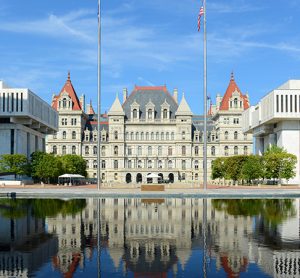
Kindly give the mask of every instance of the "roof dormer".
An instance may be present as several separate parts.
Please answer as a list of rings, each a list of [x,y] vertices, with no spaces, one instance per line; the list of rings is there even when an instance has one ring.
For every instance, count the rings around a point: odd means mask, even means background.
[[[152,103],[151,98],[148,103],[147,103],[145,107],[146,107],[146,121],[154,121],[155,113],[155,106],[153,102]]]
[[[135,99],[134,102],[130,105],[131,109],[131,120],[134,121],[139,121],[140,115],[140,106],[136,101]]]
[[[170,106],[166,100],[166,98],[164,102],[161,106],[161,118],[162,120],[166,120],[170,119]]]

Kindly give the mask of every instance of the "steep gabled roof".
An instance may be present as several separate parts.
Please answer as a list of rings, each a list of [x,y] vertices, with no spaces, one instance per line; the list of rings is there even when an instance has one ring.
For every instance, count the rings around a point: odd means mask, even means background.
[[[133,90],[126,100],[123,104],[123,108],[127,119],[131,119],[131,105],[135,104],[139,104],[140,116],[141,120],[146,118],[146,105],[151,101],[155,106],[155,118],[160,120],[161,116],[161,105],[166,102],[170,105],[169,110],[170,108],[170,118],[175,120],[175,113],[178,107],[178,105],[174,99],[168,91],[166,86],[135,86]]]
[[[71,82],[70,75],[70,71],[68,74],[68,78],[60,92],[59,95],[55,96],[52,101],[52,108],[56,109],[57,111],[58,105],[58,100],[63,93],[67,93],[70,98],[71,98],[73,105],[72,110],[83,110],[74,88]]]
[[[245,108],[245,110],[249,108],[249,104],[247,96],[243,95],[241,91],[235,82],[233,73],[232,72],[231,77],[228,87],[224,96],[223,97],[219,110],[228,110],[229,108],[229,101],[232,96],[232,95],[234,92],[238,92],[243,100],[244,110]]]
[[[193,114],[187,102],[186,101],[184,94],[183,95],[182,99],[175,114],[178,115],[193,115]]]
[[[117,95],[115,100],[110,109],[108,113],[108,115],[125,115],[125,114],[119,99]]]

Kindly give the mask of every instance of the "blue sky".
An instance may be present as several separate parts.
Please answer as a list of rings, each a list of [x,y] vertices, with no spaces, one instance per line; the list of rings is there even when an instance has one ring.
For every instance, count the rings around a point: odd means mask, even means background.
[[[203,104],[203,33],[197,33],[197,15],[201,4],[199,0],[101,0],[102,6],[102,112],[108,110],[118,92],[121,98],[122,87],[127,87],[130,92],[135,85],[166,85],[171,93],[177,87],[181,96],[183,91],[194,113],[201,113]],[[50,103],[52,93],[58,93],[62,87],[70,69],[72,81],[78,94],[85,93],[87,102],[91,98],[96,105],[97,87],[97,0],[53,0],[49,1],[31,0],[0,0],[0,78],[13,87],[28,87]],[[243,92],[248,92],[251,104],[255,104],[264,95],[289,79],[300,79],[300,0],[254,0],[250,1],[242,0],[207,0],[208,60],[208,91],[214,100],[216,93],[224,94],[229,82],[231,71],[234,71],[236,81]]]

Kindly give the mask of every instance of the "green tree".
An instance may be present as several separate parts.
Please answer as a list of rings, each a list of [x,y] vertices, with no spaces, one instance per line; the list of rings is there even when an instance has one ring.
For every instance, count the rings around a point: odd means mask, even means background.
[[[292,178],[296,175],[295,171],[295,167],[297,162],[297,157],[294,155],[289,153],[285,150],[282,148],[275,146],[271,146],[271,147],[267,149],[263,156],[264,167],[265,171],[265,177],[269,179],[275,179],[277,180],[286,179],[288,180]]]
[[[241,175],[242,179],[247,180],[248,183],[251,183],[253,180],[258,179],[263,177],[263,169],[262,165],[263,165],[261,157],[256,155],[249,155],[244,162],[241,169]]]
[[[3,172],[14,173],[16,178],[17,175],[25,175],[29,174],[29,166],[28,161],[26,156],[22,154],[5,154],[0,156],[0,170],[3,174]]]
[[[211,176],[213,180],[217,179],[221,179],[225,177],[226,172],[226,168],[225,163],[226,158],[220,157],[214,160],[213,161],[211,166],[212,170]]]
[[[37,170],[43,158],[46,154],[45,152],[40,151],[36,151],[31,154],[31,166],[30,164],[31,170],[31,174],[34,180],[36,181],[40,180],[40,178],[37,173]]]
[[[235,182],[242,179],[242,170],[241,172],[244,163],[247,159],[247,156],[245,155],[236,155],[238,156],[234,156],[226,158],[225,163],[226,172],[225,177],[227,179],[233,180]]]
[[[86,162],[81,156],[75,155],[65,155],[60,157],[62,164],[63,171],[64,173],[73,174],[81,174],[79,175],[85,176],[87,175],[86,168]]]
[[[38,162],[34,167],[34,176],[46,182],[50,183],[51,179],[53,181],[57,181],[58,176],[62,174],[63,170],[62,167],[62,163],[59,157],[54,156],[53,154],[49,154],[45,153],[45,154],[40,156],[38,160]]]

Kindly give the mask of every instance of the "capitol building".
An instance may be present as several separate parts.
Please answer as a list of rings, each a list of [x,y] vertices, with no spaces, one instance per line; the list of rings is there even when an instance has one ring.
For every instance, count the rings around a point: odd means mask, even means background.
[[[101,132],[100,154],[101,160],[101,178],[102,182],[111,184],[124,183],[136,184],[149,182],[146,175],[153,173],[172,183],[185,182],[202,182],[203,178],[203,116],[193,114],[183,93],[180,98],[177,88],[171,94],[166,86],[135,86],[130,94],[127,89],[123,89],[123,96],[122,100],[116,97],[108,112],[102,115],[100,124]],[[59,155],[66,154],[75,154],[80,155],[86,160],[88,176],[92,178],[97,178],[97,116],[91,104],[85,105],[85,95],[78,97],[74,88],[69,74],[66,82],[58,95],[53,95],[52,106],[58,113],[59,117],[58,130],[56,134],[47,136],[47,152]],[[218,93],[215,104],[210,103],[207,128],[208,150],[208,177],[210,177],[211,162],[218,157],[252,153],[252,135],[242,133],[242,112],[250,107],[248,94],[243,94],[236,83],[232,73],[229,84],[223,96]]]

